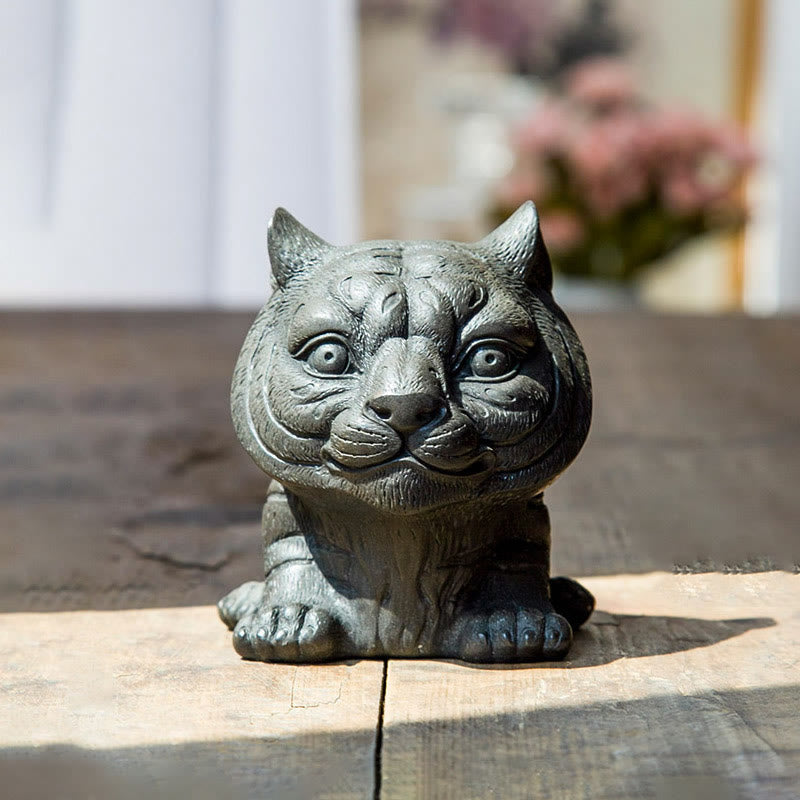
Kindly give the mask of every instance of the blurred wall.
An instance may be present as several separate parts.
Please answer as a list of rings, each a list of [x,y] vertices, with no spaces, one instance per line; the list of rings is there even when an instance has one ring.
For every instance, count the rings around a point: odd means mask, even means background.
[[[646,0],[617,0],[616,4],[622,19],[628,20],[638,39],[630,57],[647,96],[666,104],[699,110],[712,119],[723,120],[733,118],[736,79],[737,0]],[[737,303],[732,275],[733,247],[729,237],[718,235],[694,241],[666,259],[646,277],[642,290],[643,297],[650,305],[668,310],[703,312],[729,310]]]
[[[749,193],[755,216],[748,230],[746,247],[748,268],[745,277],[745,306],[749,311],[765,314],[800,309],[800,226],[797,221],[800,204],[800,68],[800,49],[797,43],[797,32],[800,28],[800,4],[795,0],[770,0],[766,2],[761,61],[761,72],[755,123],[765,152],[764,166],[758,179],[751,185]]]
[[[0,0],[0,274],[0,303],[23,305],[258,305],[268,287],[265,247],[266,222],[275,206],[284,204],[322,235],[338,242],[357,237],[355,41],[355,0],[306,0],[289,3],[235,0]]]

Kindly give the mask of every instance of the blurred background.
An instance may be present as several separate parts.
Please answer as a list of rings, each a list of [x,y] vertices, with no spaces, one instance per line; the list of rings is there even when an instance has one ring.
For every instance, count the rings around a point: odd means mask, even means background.
[[[362,238],[478,238],[529,196],[536,201],[558,274],[556,296],[567,307],[609,309],[640,307],[681,311],[775,313],[800,307],[800,84],[800,52],[792,38],[800,26],[800,4],[791,0],[392,0],[0,0],[0,304],[9,307],[256,307],[268,293],[265,236],[270,211],[283,204],[317,233],[338,244]]]

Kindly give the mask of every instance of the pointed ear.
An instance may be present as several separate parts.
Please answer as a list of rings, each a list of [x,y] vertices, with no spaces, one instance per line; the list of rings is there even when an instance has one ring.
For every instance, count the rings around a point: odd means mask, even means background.
[[[282,289],[295,277],[307,269],[320,263],[324,257],[333,247],[301,224],[285,209],[277,208],[270,221],[268,232],[268,251],[274,278],[277,286]]]
[[[549,257],[540,233],[538,215],[534,204],[527,200],[517,211],[495,230],[473,246],[491,265],[518,275],[529,287],[550,291],[552,287],[552,269]]]

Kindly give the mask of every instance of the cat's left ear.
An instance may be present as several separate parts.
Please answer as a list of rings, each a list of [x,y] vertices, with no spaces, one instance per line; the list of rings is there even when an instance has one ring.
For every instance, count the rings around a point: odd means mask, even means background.
[[[526,201],[517,211],[495,230],[473,246],[491,265],[511,272],[519,276],[530,288],[552,290],[552,269],[550,259],[540,232],[538,214],[532,201]]]
[[[308,229],[283,208],[277,208],[271,219],[268,231],[268,251],[274,278],[278,287],[283,288],[297,275],[321,263],[325,256],[333,247]]]

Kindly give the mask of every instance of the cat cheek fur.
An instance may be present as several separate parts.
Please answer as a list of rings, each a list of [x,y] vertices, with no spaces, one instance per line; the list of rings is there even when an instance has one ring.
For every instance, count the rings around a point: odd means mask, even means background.
[[[462,402],[465,410],[475,421],[477,430],[481,438],[489,443],[505,444],[518,440],[533,431],[547,413],[551,399],[551,392],[537,381],[524,375],[518,375],[504,383],[482,384],[470,382],[462,387]]]
[[[333,419],[351,404],[356,382],[351,378],[333,379],[320,379],[308,374],[301,363],[289,357],[277,357],[267,377],[266,397],[275,419],[288,430],[300,436],[327,437]]]

